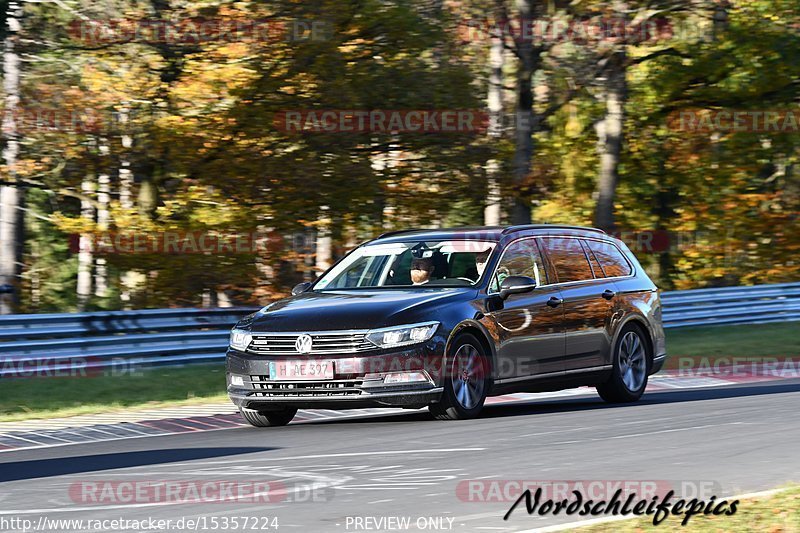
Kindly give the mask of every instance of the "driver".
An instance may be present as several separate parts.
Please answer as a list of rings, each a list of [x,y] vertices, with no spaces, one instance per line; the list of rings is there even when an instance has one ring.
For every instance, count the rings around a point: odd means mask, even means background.
[[[468,268],[465,274],[465,277],[473,281],[477,281],[482,275],[485,270],[489,257],[492,251],[492,248],[486,248],[488,249],[475,253],[475,266]]]
[[[477,253],[475,257],[477,274],[478,274],[478,278],[482,275],[485,270],[489,257],[492,251],[491,247],[481,252]]]
[[[434,268],[433,260],[429,257],[423,258],[414,257],[412,261],[410,269],[410,275],[413,285],[422,285],[427,283],[430,281]]]

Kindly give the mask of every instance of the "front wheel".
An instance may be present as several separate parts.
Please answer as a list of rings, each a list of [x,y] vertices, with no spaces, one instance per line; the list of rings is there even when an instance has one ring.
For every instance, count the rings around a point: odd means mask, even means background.
[[[260,411],[244,408],[240,408],[239,410],[244,419],[251,425],[255,427],[266,427],[285,426],[293,419],[297,412],[296,408],[286,408],[279,411]]]
[[[443,369],[444,390],[440,402],[430,405],[429,409],[436,419],[449,420],[468,419],[476,417],[482,409],[488,393],[489,385],[489,366],[487,356],[484,352],[482,345],[474,335],[466,333],[456,338],[451,349],[453,357],[446,357]]]
[[[602,399],[611,403],[625,403],[637,401],[643,395],[648,380],[649,358],[648,347],[641,329],[634,325],[629,325],[622,330],[613,351],[614,356],[613,361],[612,375],[607,382],[597,386],[597,390]]]

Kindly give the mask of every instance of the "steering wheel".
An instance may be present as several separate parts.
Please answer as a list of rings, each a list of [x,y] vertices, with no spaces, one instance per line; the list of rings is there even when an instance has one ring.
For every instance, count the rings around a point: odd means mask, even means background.
[[[476,281],[469,278],[463,277],[458,277],[455,279],[457,279],[469,282],[471,284],[475,282]]]

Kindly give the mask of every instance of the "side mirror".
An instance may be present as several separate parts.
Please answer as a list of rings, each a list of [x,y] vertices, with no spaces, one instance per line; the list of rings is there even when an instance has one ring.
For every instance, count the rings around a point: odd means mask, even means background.
[[[292,296],[297,295],[307,291],[311,286],[313,284],[310,282],[305,282],[295,285],[291,292]]]
[[[520,294],[533,291],[537,287],[535,279],[525,276],[507,276],[502,282],[500,286],[499,296],[504,299],[513,294]]]

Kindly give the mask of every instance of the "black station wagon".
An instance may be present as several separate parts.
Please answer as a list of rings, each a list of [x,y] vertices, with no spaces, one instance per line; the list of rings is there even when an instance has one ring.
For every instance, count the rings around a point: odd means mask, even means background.
[[[439,419],[464,419],[478,416],[488,396],[519,392],[543,392],[583,386],[595,386],[601,397],[610,402],[633,402],[642,396],[649,376],[662,368],[666,355],[658,290],[625,244],[597,229],[550,225],[528,225],[503,228],[487,227],[404,231],[385,234],[354,249],[313,282],[295,286],[291,297],[274,302],[240,321],[232,331],[227,358],[227,391],[247,421],[255,426],[287,425],[299,408],[426,407]]]

